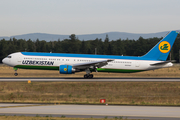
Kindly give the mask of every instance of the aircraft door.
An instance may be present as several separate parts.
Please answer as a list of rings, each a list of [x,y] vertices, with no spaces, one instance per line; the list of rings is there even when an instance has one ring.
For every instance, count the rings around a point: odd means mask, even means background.
[[[138,67],[140,66],[140,63],[138,62],[136,62],[135,66]]]
[[[17,56],[17,63],[20,64],[22,63],[21,56]]]

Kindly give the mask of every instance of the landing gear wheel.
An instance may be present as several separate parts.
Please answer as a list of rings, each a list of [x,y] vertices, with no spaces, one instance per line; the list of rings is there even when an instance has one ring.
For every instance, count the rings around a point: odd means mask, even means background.
[[[93,74],[90,74],[88,78],[93,78]]]
[[[19,75],[17,74],[19,73],[14,73],[15,76]]]
[[[85,73],[84,78],[88,78],[88,75],[86,74]]]
[[[15,68],[13,68],[15,72],[14,75],[17,76],[18,75],[17,70],[17,68],[13,67]]]
[[[93,78],[93,74],[88,74],[90,75],[86,74],[84,76],[85,79],[89,78]]]

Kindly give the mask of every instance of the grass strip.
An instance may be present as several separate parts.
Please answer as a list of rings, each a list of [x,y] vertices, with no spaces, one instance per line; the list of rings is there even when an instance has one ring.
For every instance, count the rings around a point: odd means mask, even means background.
[[[17,115],[13,116],[10,116],[0,115],[0,119],[3,120],[107,120],[105,119],[112,120],[120,120],[118,119],[123,120],[141,120],[139,119],[129,119],[122,116],[120,116],[112,118],[105,117],[103,118],[67,118],[67,117],[63,115],[60,117],[54,117],[47,115],[45,117],[41,117],[37,114],[35,117],[23,116],[15,116]]]
[[[0,102],[23,103],[35,103],[68,104],[100,104],[100,99],[106,99],[107,104],[130,105],[151,105],[180,106],[180,82],[33,82],[29,84],[26,82],[0,82]]]

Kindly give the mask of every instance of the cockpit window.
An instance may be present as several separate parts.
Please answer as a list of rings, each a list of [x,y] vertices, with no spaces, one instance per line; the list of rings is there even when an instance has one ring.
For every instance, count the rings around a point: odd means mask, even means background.
[[[11,56],[7,56],[7,58],[11,58]]]

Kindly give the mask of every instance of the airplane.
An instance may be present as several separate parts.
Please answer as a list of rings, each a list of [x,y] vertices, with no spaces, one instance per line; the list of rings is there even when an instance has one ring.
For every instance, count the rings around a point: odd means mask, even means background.
[[[30,69],[51,70],[58,70],[60,74],[73,74],[77,72],[85,71],[86,73],[83,78],[93,78],[93,74],[90,73],[95,72],[105,72],[126,73],[138,72],[157,69],[166,67],[170,67],[173,66],[172,62],[170,61],[166,61],[171,49],[178,34],[178,32],[176,31],[171,31],[170,33],[159,42],[148,52],[145,55],[141,56],[126,56],[104,55],[97,55],[81,54],[77,54],[55,53],[51,53],[29,52],[20,52],[12,53],[2,60],[3,63],[9,66],[14,67],[15,72],[14,75],[16,76],[18,75],[17,70],[18,68],[23,69]]]

